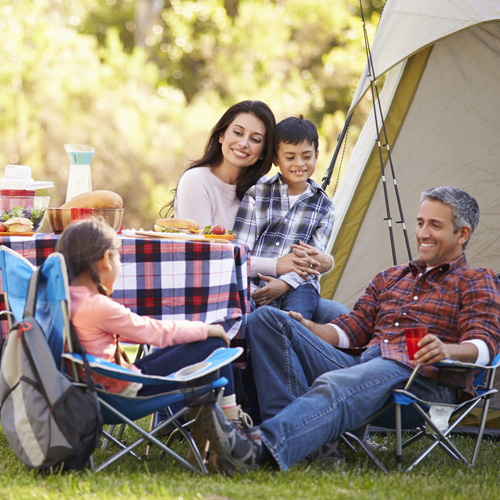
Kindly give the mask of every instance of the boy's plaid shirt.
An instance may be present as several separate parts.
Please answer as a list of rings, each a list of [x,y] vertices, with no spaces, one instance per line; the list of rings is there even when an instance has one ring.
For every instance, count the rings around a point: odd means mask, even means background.
[[[250,254],[254,256],[273,258],[280,257],[290,252],[290,247],[293,243],[297,244],[302,241],[322,251],[326,249],[332,231],[334,220],[334,204],[318,184],[312,179],[308,180],[310,188],[300,196],[295,204],[290,209],[288,186],[281,181],[281,173],[273,177],[259,182],[248,190],[243,199],[233,229],[236,234],[236,242],[248,245]],[[308,281],[315,285],[319,291],[319,278],[304,279],[295,273],[288,273],[279,277],[294,288]]]

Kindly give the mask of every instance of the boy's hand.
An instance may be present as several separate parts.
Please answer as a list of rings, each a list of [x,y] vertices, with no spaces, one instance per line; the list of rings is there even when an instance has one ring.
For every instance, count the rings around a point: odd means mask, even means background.
[[[207,338],[210,337],[218,337],[222,339],[226,343],[227,347],[230,347],[230,342],[224,329],[221,325],[207,325]]]
[[[252,298],[257,306],[268,305],[275,299],[287,292],[291,287],[287,283],[282,280],[273,277],[261,275],[262,274],[258,273],[258,277],[263,280],[267,282],[268,284],[261,288],[257,290],[252,294]]]

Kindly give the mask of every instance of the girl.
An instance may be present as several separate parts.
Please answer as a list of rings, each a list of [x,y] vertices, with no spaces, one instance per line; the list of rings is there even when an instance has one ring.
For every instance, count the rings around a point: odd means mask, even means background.
[[[162,321],[137,315],[111,299],[115,281],[121,270],[119,249],[121,242],[115,231],[106,222],[91,218],[75,222],[64,230],[54,249],[64,256],[67,268],[71,301],[71,319],[79,339],[88,353],[99,357],[109,362],[117,363],[132,370],[153,375],[167,375],[190,364],[202,361],[217,348],[230,345],[225,332],[221,325],[209,325],[196,321]],[[95,375],[96,382],[100,383],[109,391],[131,396],[156,394],[172,389],[172,385],[160,386],[146,386]],[[229,364],[220,369],[220,375],[229,379],[222,402],[226,409],[228,418],[238,421],[241,411],[235,400],[232,370]],[[142,358],[131,364],[120,348],[119,339],[126,342],[151,345],[160,348],[153,353]]]

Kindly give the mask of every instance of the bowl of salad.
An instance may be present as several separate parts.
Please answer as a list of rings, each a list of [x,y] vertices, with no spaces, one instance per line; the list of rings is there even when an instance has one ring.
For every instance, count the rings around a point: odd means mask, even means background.
[[[12,232],[9,230],[11,226],[7,221],[14,219],[19,220],[25,224],[28,232],[36,232],[41,228],[50,200],[50,196],[36,196],[32,198],[27,202],[24,202],[16,196],[2,196],[0,198],[1,203],[0,222],[0,232]],[[32,223],[28,224],[28,219]],[[28,228],[33,224],[31,229]]]

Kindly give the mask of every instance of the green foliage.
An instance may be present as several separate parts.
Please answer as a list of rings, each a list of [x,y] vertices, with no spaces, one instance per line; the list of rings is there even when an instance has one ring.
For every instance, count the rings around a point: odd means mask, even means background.
[[[278,120],[292,114],[301,114],[315,121],[320,131],[320,160],[315,177],[320,182],[328,164],[364,62],[363,36],[358,2],[354,0],[309,0],[171,0],[158,3],[140,0],[0,0],[0,15],[9,22],[0,24],[0,128],[0,163],[30,164],[35,180],[53,180],[56,187],[43,193],[51,196],[51,206],[59,206],[65,199],[69,162],[62,146],[67,142],[92,145],[96,151],[91,164],[94,189],[111,189],[121,194],[125,202],[125,227],[150,228],[187,163],[200,155],[211,127],[228,105],[243,99],[259,99],[269,103]],[[381,9],[379,0],[363,2],[371,38]],[[144,8],[153,4],[161,6],[157,13],[152,11],[144,39],[138,39],[139,25]],[[358,124],[352,126],[354,138]]]

